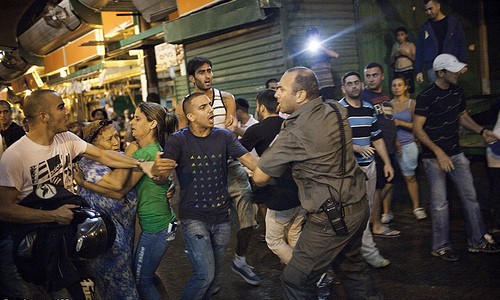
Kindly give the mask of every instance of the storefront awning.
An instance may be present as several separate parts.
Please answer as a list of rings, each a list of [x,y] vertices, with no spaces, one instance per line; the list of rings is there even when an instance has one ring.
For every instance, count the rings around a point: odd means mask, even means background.
[[[163,23],[165,38],[166,43],[179,44],[210,34],[222,31],[245,24],[265,19],[266,15],[263,8],[276,7],[281,6],[279,1],[239,0],[235,0],[197,12],[182,18],[168,22]]]

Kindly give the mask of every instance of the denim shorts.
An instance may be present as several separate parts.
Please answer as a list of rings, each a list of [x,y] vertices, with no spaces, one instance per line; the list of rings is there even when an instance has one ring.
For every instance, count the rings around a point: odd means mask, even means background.
[[[418,165],[418,156],[419,152],[417,144],[415,142],[411,142],[411,143],[401,146],[401,154],[397,155],[397,159],[401,172],[403,176],[415,176],[415,171]]]

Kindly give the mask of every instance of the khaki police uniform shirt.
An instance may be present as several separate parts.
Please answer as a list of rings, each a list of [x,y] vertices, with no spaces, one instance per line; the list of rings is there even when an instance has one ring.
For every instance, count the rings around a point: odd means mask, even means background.
[[[330,197],[341,201],[344,206],[354,204],[362,200],[366,193],[365,182],[365,175],[356,163],[352,147],[352,132],[347,120],[347,112],[345,108],[339,105],[344,125],[347,144],[346,171],[342,185],[341,161],[342,157],[341,144],[341,137],[336,113],[329,104],[323,103],[321,97],[308,102],[302,106],[288,118],[274,143],[262,156],[258,165],[261,170],[272,177],[279,177],[290,164],[292,173],[299,189],[299,199],[303,208],[310,212],[316,212],[320,211],[322,204]]]

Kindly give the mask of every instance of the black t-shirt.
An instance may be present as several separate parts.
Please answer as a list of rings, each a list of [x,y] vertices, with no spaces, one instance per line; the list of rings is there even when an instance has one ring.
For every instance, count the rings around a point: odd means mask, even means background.
[[[227,188],[227,161],[229,157],[238,158],[248,153],[229,130],[217,128],[212,128],[210,134],[205,137],[198,137],[192,134],[189,128],[185,128],[169,136],[165,144],[163,157],[175,160],[178,164],[176,170],[180,185],[180,194],[179,215],[180,219],[193,219],[202,221],[209,224],[219,224],[229,220],[230,199]]]
[[[393,108],[391,102],[390,103],[391,98],[383,92],[379,93],[374,92],[368,89],[363,89],[360,96],[361,100],[366,101],[372,104],[376,115],[379,128],[382,132],[384,140],[388,153],[389,154],[395,154],[396,152],[397,126],[395,126]]]
[[[446,17],[441,20],[437,21],[431,21],[430,23],[434,32],[435,35],[438,42],[438,54],[444,53],[443,52],[443,45],[447,31],[448,27],[448,18]]]
[[[450,85],[449,89],[443,90],[434,84],[418,95],[414,114],[426,117],[426,121],[423,127],[424,130],[431,140],[445,152],[449,156],[458,154],[462,152],[459,143],[459,115],[466,110],[466,105],[464,93],[461,87],[454,85]],[[425,158],[435,158],[434,153],[424,145],[422,156]]]
[[[284,210],[293,208],[300,205],[298,197],[298,189],[293,179],[291,170],[286,170],[281,177],[275,178],[275,184],[270,185],[263,187],[253,187],[254,199],[255,203],[265,203],[268,208],[275,210]],[[273,116],[265,119],[259,123],[255,124],[248,128],[240,141],[243,146],[249,151],[255,148],[260,157],[273,141],[280,131],[284,120],[278,116]]]
[[[5,141],[6,147],[9,147],[23,136],[25,135],[25,132],[22,127],[17,124],[13,122],[11,124],[6,130],[2,131],[0,129],[0,134],[1,134]]]
[[[281,128],[282,124],[284,120],[278,116],[272,116],[274,117],[269,117],[260,122],[255,124],[248,128],[243,136],[239,142],[249,151],[255,148],[256,152],[260,157],[265,150],[266,150],[279,132]]]

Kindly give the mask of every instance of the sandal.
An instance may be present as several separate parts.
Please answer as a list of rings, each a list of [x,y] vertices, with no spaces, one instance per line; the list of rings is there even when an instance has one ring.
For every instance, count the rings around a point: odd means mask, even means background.
[[[413,210],[413,214],[414,214],[417,220],[427,219],[427,215],[424,209],[425,208],[419,207]]]
[[[400,236],[400,231],[394,229],[388,228],[387,229],[380,233],[373,233],[372,231],[372,236],[375,237],[391,238],[395,238]]]

